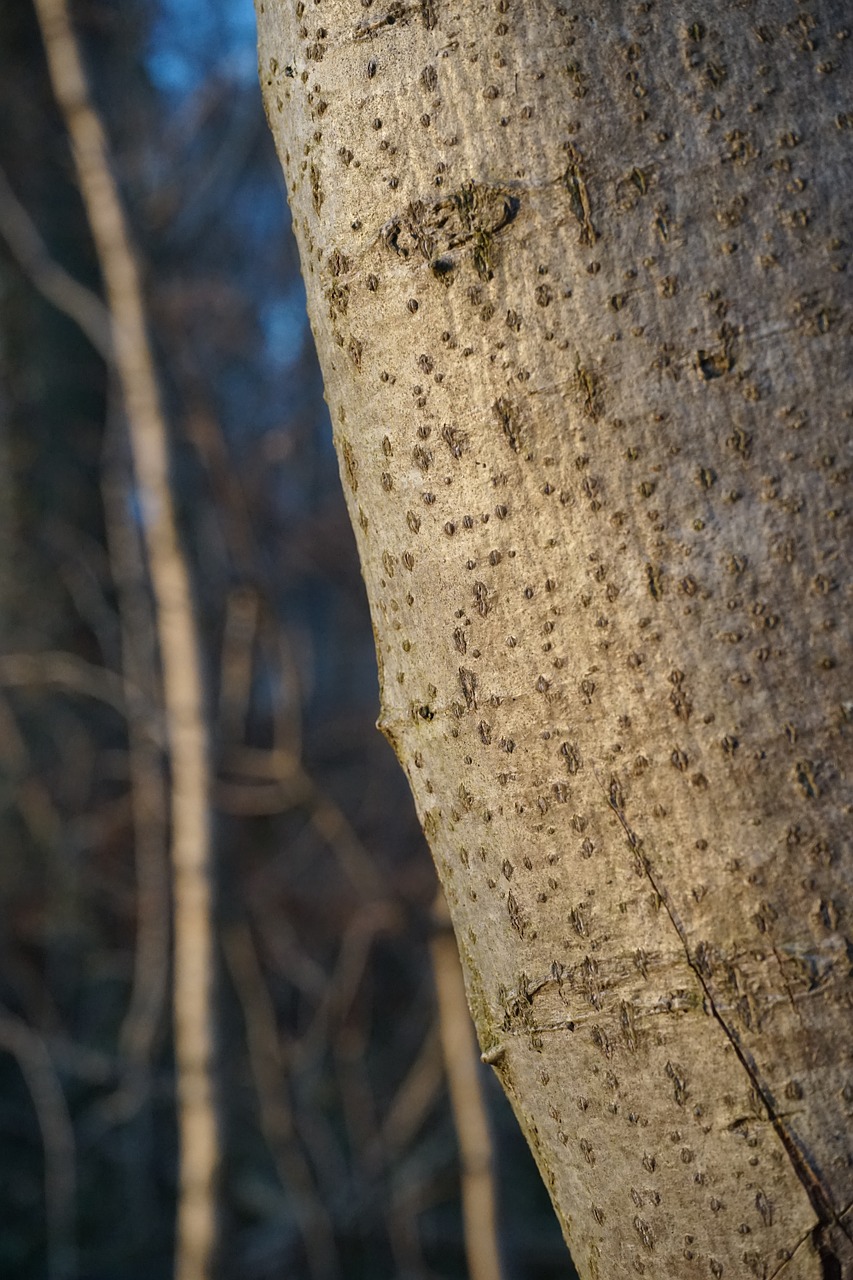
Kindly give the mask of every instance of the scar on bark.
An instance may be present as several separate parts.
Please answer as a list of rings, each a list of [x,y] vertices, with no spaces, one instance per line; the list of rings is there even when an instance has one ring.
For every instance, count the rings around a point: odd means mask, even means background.
[[[419,256],[428,264],[436,277],[449,279],[460,258],[468,253],[478,275],[484,280],[492,277],[495,258],[495,240],[516,218],[520,208],[520,198],[505,188],[469,180],[439,201],[413,201],[401,215],[384,224],[380,234],[385,246],[403,259]]]
[[[439,0],[418,0],[414,3],[405,3],[401,0],[397,0],[388,6],[387,11],[376,18],[359,23],[355,29],[355,39],[360,41],[373,38],[388,28],[398,24],[405,26],[415,17],[419,16],[425,27],[429,32],[437,26]]]
[[[593,225],[591,205],[587,184],[583,169],[583,158],[578,150],[570,144],[566,144],[565,148],[568,155],[568,163],[562,178],[562,182],[568,192],[571,210],[579,226],[579,243],[591,247],[598,238],[598,233]]]
[[[521,451],[523,432],[520,411],[517,405],[505,397],[500,397],[492,406],[493,412],[498,421],[511,448],[517,453]]]

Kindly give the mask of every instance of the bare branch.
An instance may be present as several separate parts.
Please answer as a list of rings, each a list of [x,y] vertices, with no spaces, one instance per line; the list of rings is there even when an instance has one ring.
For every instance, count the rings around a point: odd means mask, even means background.
[[[500,1280],[502,1270],[497,1225],[492,1146],[482,1089],[480,1061],[465,992],[462,971],[444,894],[440,890],[434,903],[434,913],[439,927],[431,943],[432,964],[437,996],[441,1037],[451,1101],[460,1150],[463,1214],[466,1250],[470,1280]]]
[[[275,1013],[249,930],[245,925],[234,925],[224,937],[225,957],[243,1010],[250,1063],[259,1107],[262,1130],[275,1165],[282,1188],[289,1197],[304,1241],[309,1267],[314,1280],[337,1276],[340,1272],[331,1220],[318,1194],[314,1178],[295,1133],[293,1116],[286,1090],[285,1071],[281,1057]]]
[[[59,310],[75,322],[107,362],[112,359],[111,326],[109,312],[97,295],[76,280],[52,259],[35,225],[16,197],[4,172],[0,168],[0,234],[11,253],[36,289]]]
[[[151,717],[159,713],[162,697],[156,662],[156,647],[140,532],[129,511],[129,469],[122,466],[115,448],[107,445],[102,464],[102,493],[112,576],[117,595],[121,628],[121,651],[126,693],[136,895],[136,930],[130,998],[119,1035],[119,1044],[138,1072],[150,1066],[156,1039],[161,1029],[168,996],[169,944],[170,918],[167,828],[168,799],[161,752],[151,733]]]
[[[0,1015],[0,1048],[15,1057],[27,1086],[36,1112],[44,1149],[46,1234],[48,1259],[48,1280],[69,1280],[76,1272],[75,1219],[76,1205],[75,1138],[65,1098],[45,1041],[19,1018],[4,1010]]]
[[[202,683],[200,653],[187,563],[180,542],[170,488],[168,437],[147,329],[139,272],[110,162],[104,128],[92,104],[66,0],[35,0],[53,87],[66,122],[81,190],[102,271],[111,316],[116,367],[126,411],[134,468],[141,500],[143,530],[156,606],[172,777],[171,811],[174,912],[174,976],[173,999],[181,1160],[175,1274],[178,1280],[204,1280],[211,1275],[216,1246],[216,1187],[220,1145],[214,1091],[214,958],[209,749]]]
[[[126,710],[124,682],[118,674],[106,668],[89,663],[72,653],[60,651],[50,651],[39,653],[15,653],[0,655],[0,685],[8,687],[25,687],[54,686],[70,692],[90,697],[105,703],[124,715]]]

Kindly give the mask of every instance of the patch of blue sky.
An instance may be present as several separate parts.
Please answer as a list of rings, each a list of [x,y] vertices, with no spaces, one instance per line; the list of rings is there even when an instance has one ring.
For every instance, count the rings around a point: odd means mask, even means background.
[[[297,278],[291,288],[282,296],[271,301],[262,309],[260,319],[265,341],[265,355],[276,368],[285,368],[294,363],[302,353],[307,321],[304,287],[301,278]]]
[[[247,241],[262,241],[289,235],[289,221],[282,184],[280,180],[280,171],[276,168],[271,171],[267,169],[260,171],[251,169],[243,174],[240,182],[235,188],[230,204],[230,215],[241,228]]]
[[[160,0],[158,16],[152,26],[145,62],[153,83],[163,93],[177,97],[193,92],[212,74],[231,79],[241,84],[250,84],[257,76],[256,27],[252,0]]]

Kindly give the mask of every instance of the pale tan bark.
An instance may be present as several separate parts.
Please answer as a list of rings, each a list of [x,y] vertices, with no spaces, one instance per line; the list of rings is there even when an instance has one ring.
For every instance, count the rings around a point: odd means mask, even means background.
[[[261,84],[286,176],[314,329],[375,627],[382,688],[381,725],[404,765],[450,904],[482,1050],[499,1073],[536,1156],[583,1277],[853,1276],[848,1230],[853,1187],[850,1009],[850,451],[850,248],[851,48],[843,4],[776,1],[567,6],[546,0],[426,0],[422,3],[258,0]]]
[[[112,346],[125,409],[136,480],[141,503],[143,533],[155,600],[171,773],[171,840],[174,918],[173,1011],[177,1081],[180,1165],[175,1271],[177,1280],[205,1280],[212,1272],[216,1240],[216,1178],[219,1159],[219,1141],[214,1092],[214,960],[209,756],[198,638],[187,563],[179,542],[169,480],[168,438],[147,331],[139,273],[111,166],[104,130],[90,98],[77,43],[70,24],[66,0],[35,0],[53,87],[67,125],[80,186],[103,276],[112,327]]]

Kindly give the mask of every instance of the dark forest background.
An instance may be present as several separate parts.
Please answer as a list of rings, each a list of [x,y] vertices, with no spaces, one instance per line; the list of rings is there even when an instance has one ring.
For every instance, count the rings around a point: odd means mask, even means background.
[[[205,676],[214,742],[220,1003],[218,1035],[225,1132],[222,1193],[224,1280],[337,1276],[350,1280],[452,1280],[466,1275],[456,1136],[447,1094],[429,954],[435,879],[400,769],[375,727],[377,692],[371,630],[337,472],[281,180],[256,87],[253,14],[247,0],[82,0],[72,8],[143,270],[147,311],[172,438],[173,482],[205,648]],[[0,0],[0,1089],[0,1276],[16,1280],[162,1280],[172,1273],[177,1155],[168,976],[169,921],[167,772],[163,752],[140,754],[127,718],[129,686],[155,741],[159,724],[156,637],[120,396],[110,369],[78,326],[43,296],[34,269],[8,246],[23,210],[44,241],[50,262],[100,296],[99,271],[61,119],[54,103],[34,14],[26,0]],[[570,1269],[547,1199],[504,1100],[484,1067],[499,1178],[501,1238],[508,1278],[558,1280]],[[147,770],[147,815],[133,810],[133,770]],[[312,1231],[324,1233],[334,1261],[324,1271],[311,1255]],[[140,931],[160,942],[140,965]]]

